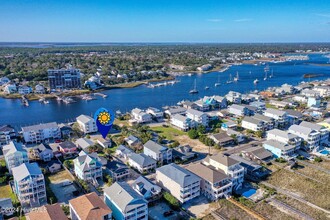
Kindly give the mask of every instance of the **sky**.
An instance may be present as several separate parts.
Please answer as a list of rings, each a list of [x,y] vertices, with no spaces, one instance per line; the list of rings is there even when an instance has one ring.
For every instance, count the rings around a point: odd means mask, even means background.
[[[0,42],[146,42],[176,42],[199,43],[228,43],[299,42],[330,42],[330,0],[0,0]]]

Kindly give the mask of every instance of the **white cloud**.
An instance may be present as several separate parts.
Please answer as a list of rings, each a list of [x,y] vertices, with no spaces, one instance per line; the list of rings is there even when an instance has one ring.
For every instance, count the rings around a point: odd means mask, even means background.
[[[318,14],[314,14],[321,17],[325,17],[330,18],[330,13],[326,14],[320,13],[316,13]]]
[[[248,18],[243,18],[234,20],[236,22],[245,22],[252,21],[252,19]]]
[[[207,19],[208,22],[221,22],[222,20],[223,19],[214,18],[212,19]]]

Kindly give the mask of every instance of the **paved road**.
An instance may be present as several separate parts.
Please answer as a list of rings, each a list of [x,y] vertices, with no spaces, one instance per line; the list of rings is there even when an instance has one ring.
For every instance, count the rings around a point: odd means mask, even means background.
[[[251,142],[245,144],[241,144],[237,146],[230,148],[229,148],[225,151],[224,152],[224,153],[233,154],[239,154],[241,151],[246,149],[252,147],[252,145],[260,145],[263,140],[254,140],[250,141]]]
[[[330,174],[330,170],[324,168],[310,163],[300,160],[297,161],[302,164],[313,168],[318,170],[322,172],[324,172],[328,174]]]
[[[328,214],[330,214],[330,211],[320,207],[307,201],[299,196],[286,190],[279,187],[277,187],[267,182],[262,181],[261,183],[267,186],[275,189],[279,192],[283,194],[299,201],[308,205],[313,208],[315,208],[324,212]]]

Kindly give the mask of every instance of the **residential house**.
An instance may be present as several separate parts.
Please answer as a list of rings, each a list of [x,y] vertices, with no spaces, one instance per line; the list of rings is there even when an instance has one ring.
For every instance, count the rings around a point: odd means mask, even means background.
[[[38,207],[47,203],[46,189],[45,184],[44,176],[41,171],[37,163],[24,163],[16,167],[12,168],[13,179],[14,185],[14,191],[16,195],[22,206]]]
[[[242,102],[242,97],[241,93],[236,92],[232,91],[231,91],[225,96],[228,101],[232,103],[239,104]]]
[[[35,210],[33,210],[26,215],[26,219],[29,220],[68,220],[68,217],[67,217],[62,209],[61,205],[58,203],[54,203],[56,204],[46,205],[45,205]]]
[[[0,86],[4,85],[11,82],[9,78],[7,77],[0,77]]]
[[[159,109],[151,107],[149,107],[146,111],[146,113],[150,114],[151,116],[158,120],[163,118],[164,116],[164,112]]]
[[[12,94],[17,92],[17,89],[16,84],[12,83],[7,83],[9,84],[5,85],[4,90],[4,92],[8,94]]]
[[[90,219],[97,220],[111,220],[112,218],[112,211],[102,200],[95,192],[91,192],[93,193],[86,194],[70,200],[69,199],[70,215],[71,220],[92,220]]]
[[[320,145],[324,144],[328,144],[329,142],[329,129],[327,127],[317,124],[305,121],[302,121],[299,125],[308,128],[310,128],[319,132],[320,134]]]
[[[27,152],[23,147],[21,143],[10,141],[8,145],[3,146],[3,148],[2,149],[6,164],[6,166],[9,171],[9,173],[12,173],[12,168],[16,167],[24,163],[26,163],[29,161]]]
[[[191,119],[195,125],[196,126],[200,125],[200,124],[206,127],[208,127],[209,122],[209,118],[208,118],[207,114],[204,113],[193,109],[188,109],[186,112],[186,114],[187,118]]]
[[[290,158],[298,156],[297,155],[297,150],[301,147],[298,147],[294,145],[292,145],[275,140],[268,140],[263,143],[263,147],[273,153],[274,157],[277,158],[286,158],[286,159]]]
[[[298,124],[302,121],[303,117],[303,115],[300,111],[296,111],[291,109],[288,109],[284,111],[287,113],[287,117],[288,123],[289,125]]]
[[[88,148],[94,145],[94,142],[91,140],[87,138],[80,138],[76,140],[75,145],[79,148],[86,152],[88,152]]]
[[[189,145],[185,145],[183,146],[179,146],[173,149],[173,152],[172,152],[174,160],[178,159],[182,161],[186,161],[195,158],[196,155],[197,154],[192,151],[192,147],[189,146]]]
[[[202,162],[206,165],[209,166],[213,166],[215,169],[224,171],[226,175],[227,175],[231,178],[233,185],[233,189],[235,190],[241,188],[244,180],[245,168],[241,166],[237,160],[235,160],[228,156],[223,154],[218,154],[210,156],[209,156]]]
[[[15,212],[15,209],[17,209],[13,207],[12,200],[11,198],[0,198],[0,211],[1,209],[0,215],[0,219],[5,219],[3,218],[4,216],[8,217],[12,216]]]
[[[304,140],[302,145],[302,149],[303,148],[309,151],[316,151],[319,149],[320,145],[321,136],[320,132],[314,129],[300,125],[291,125],[288,131],[293,134],[300,137]]]
[[[9,144],[10,141],[16,138],[16,132],[14,128],[12,126],[8,125],[4,125],[0,126],[0,149],[1,147],[1,146]]]
[[[320,96],[320,92],[313,90],[309,89],[305,89],[301,91],[301,95],[308,97],[316,97]]]
[[[279,110],[270,108],[269,108],[264,111],[264,115],[273,118],[275,121],[275,127],[278,128],[285,128],[287,125],[287,113],[284,111]]]
[[[228,136],[233,137],[235,137],[235,141],[237,141],[237,143],[244,143],[246,141],[247,137],[243,134],[232,129],[228,129],[226,132]]]
[[[207,111],[209,111],[211,107],[211,102],[205,101],[203,99],[199,99],[201,100],[198,100],[194,102],[196,110],[204,112]]]
[[[254,102],[249,103],[249,105],[257,108],[259,112],[266,109],[266,106],[265,102],[258,101],[254,101]]]
[[[164,112],[166,116],[167,114],[167,118],[168,116],[169,118],[176,114],[185,114],[187,110],[186,108],[178,106],[170,106],[172,107],[167,107],[167,108]]]
[[[295,95],[292,99],[297,102],[306,103],[307,103],[308,99],[306,96],[300,95]]]
[[[315,91],[319,93],[321,97],[326,97],[330,96],[330,87],[328,86],[316,86],[312,89]]]
[[[32,148],[30,153],[33,158],[41,160],[45,162],[51,161],[54,155],[52,150],[48,144],[44,144],[42,143]]]
[[[138,108],[134,108],[131,112],[132,119],[134,122],[141,123],[147,123],[152,121],[152,119],[151,115],[142,110]]]
[[[106,148],[110,148],[112,146],[112,142],[111,139],[106,137],[107,138],[103,138],[102,135],[93,135],[92,139],[96,142],[94,143],[97,144],[106,149]]]
[[[220,96],[216,95],[214,96],[213,97],[213,98],[216,102],[215,107],[219,107],[217,108],[221,109],[227,108],[227,98],[225,97]]]
[[[176,114],[172,116],[170,120],[170,123],[174,126],[178,128],[183,131],[186,131],[190,129],[191,123],[191,119],[185,116],[178,114]]]
[[[130,170],[128,166],[127,165],[116,160],[110,160],[112,161],[108,161],[106,165],[106,172],[109,172],[110,175],[114,182],[115,181],[122,181],[126,179],[130,176]]]
[[[187,109],[197,109],[197,105],[193,102],[189,101],[182,101],[178,103],[184,108]],[[183,114],[185,112],[184,110]],[[178,113],[181,114],[183,113]]]
[[[269,151],[262,147],[251,147],[241,151],[241,153],[243,158],[251,160],[256,162],[259,164],[266,163],[264,164],[269,164],[271,159],[273,158],[273,154]]]
[[[58,145],[59,149],[63,156],[68,157],[69,157],[77,153],[78,151],[77,146],[73,143],[70,141],[67,141],[63,142]]]
[[[107,205],[107,206],[111,208],[113,218],[117,220],[148,220],[148,202],[138,193],[130,186],[125,182],[116,182],[109,187],[104,189],[104,201]]]
[[[136,147],[136,146],[141,144],[141,141],[136,137],[132,135],[129,135],[128,137],[124,139],[127,144],[131,147]]]
[[[35,87],[34,93],[39,94],[44,94],[45,93],[45,89],[43,85],[39,84],[38,83]]]
[[[142,154],[130,153],[132,154],[128,155],[128,162],[130,166],[136,169],[141,173],[147,173],[152,171],[156,168],[157,162],[157,161],[150,157],[144,154]]]
[[[316,97],[308,97],[307,103],[307,107],[319,108],[321,104],[321,98],[318,96],[314,96]]]
[[[253,117],[249,117],[247,116],[243,118],[242,123],[242,127],[246,129],[251,130],[256,132],[257,131],[264,131],[265,129],[265,123],[261,120],[257,119]]]
[[[243,116],[250,115],[250,111],[249,110],[246,106],[234,104],[230,106],[229,106],[228,110],[230,114],[232,114],[239,117]]]
[[[283,131],[278,129],[274,129],[267,132],[267,140],[275,140],[279,141],[283,143],[285,143],[296,146],[296,147],[300,147],[302,142],[302,138],[296,135],[291,133],[288,131]]]
[[[97,128],[95,120],[91,117],[86,115],[81,115],[77,117],[76,120],[81,131],[85,133],[86,134],[97,132],[98,129]]]
[[[117,149],[116,150],[115,154],[120,157],[125,159],[126,160],[127,160],[129,155],[133,153],[133,151],[129,148],[123,145],[119,145]]]
[[[210,138],[214,140],[217,145],[223,147],[233,145],[235,144],[235,140],[227,134],[225,133],[219,133],[215,134],[211,134],[210,137]]]
[[[228,121],[224,121],[221,125],[221,129],[225,131],[229,129],[234,129],[234,131],[237,127],[237,123],[236,122],[231,120],[226,120]]]
[[[255,119],[262,121],[264,124],[264,130],[270,130],[274,128],[275,124],[275,120],[273,118],[260,114],[256,114],[252,117]]]
[[[78,157],[73,160],[74,167],[74,171],[77,177],[85,181],[95,183],[93,184],[97,185],[97,178],[102,178],[102,165],[99,161],[94,155],[85,153],[84,151],[81,151]]]
[[[52,123],[47,123],[29,126],[22,127],[22,131],[25,142],[30,143],[39,143],[46,140],[51,139],[60,139],[61,137],[61,132],[56,122],[50,122]]]
[[[18,88],[18,93],[22,95],[24,95],[32,93],[32,88],[28,86],[24,85],[20,86]]]
[[[161,167],[156,170],[156,180],[157,184],[167,191],[178,200],[182,203],[187,202],[199,196],[200,194],[200,188],[201,180],[198,176],[187,170],[173,163]]]
[[[278,108],[282,109],[287,107],[291,105],[291,103],[289,102],[283,101],[271,100],[270,99],[269,104],[276,107],[277,108]]]
[[[144,149],[143,147],[144,153],[144,154],[163,164],[171,163],[172,161],[172,149],[169,148],[161,145],[151,140],[150,140],[144,144]]]
[[[62,136],[62,137],[66,137],[70,138],[73,134],[73,130],[71,126],[67,124],[62,123],[58,125],[60,129]]]
[[[48,163],[46,167],[47,170],[51,173],[55,173],[61,170],[62,168],[62,166],[60,162],[56,160],[53,160],[49,162]]]
[[[144,176],[140,176],[133,182],[132,187],[135,191],[139,193],[145,199],[149,202],[155,201],[156,200],[160,198],[161,194],[162,188],[152,182],[145,177]]]
[[[222,170],[218,170],[211,166],[207,166],[199,162],[197,163],[192,163],[185,167],[188,170],[201,178],[201,181],[200,185],[201,189],[201,193],[207,197],[209,199],[214,201],[219,199],[222,198],[226,198],[231,195],[232,191],[232,183],[230,177],[225,174]]]

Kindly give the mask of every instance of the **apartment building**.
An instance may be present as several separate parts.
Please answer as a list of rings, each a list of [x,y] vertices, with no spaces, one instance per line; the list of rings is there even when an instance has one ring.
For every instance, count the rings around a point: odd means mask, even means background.
[[[14,191],[18,199],[23,206],[38,207],[47,203],[46,189],[45,184],[44,177],[37,163],[24,163],[16,167],[12,168],[13,179],[14,185]]]
[[[304,144],[301,146],[305,149],[309,151],[317,151],[319,148],[320,144],[321,136],[320,132],[311,128],[302,126],[300,125],[291,125],[288,131],[293,134],[297,136],[302,138],[304,140]]]
[[[208,199],[215,201],[221,198],[226,198],[231,195],[232,191],[232,183],[230,177],[225,174],[222,170],[217,170],[211,166],[207,166],[199,162],[200,163],[195,163],[187,165],[185,168],[201,178],[201,193],[205,195]]]
[[[177,199],[182,203],[187,202],[199,196],[200,194],[200,184],[201,180],[198,176],[187,170],[173,163],[161,167],[156,170],[156,180],[157,184],[170,193]]]
[[[171,125],[172,125],[178,128],[183,131],[188,131],[190,129],[191,125],[191,119],[185,116],[178,114],[176,114],[172,116],[170,120]]]
[[[144,144],[144,149],[143,147],[144,153],[145,155],[149,156],[158,162],[159,162],[162,164],[172,163],[172,149],[169,148],[161,145],[151,140],[150,140]]]
[[[81,88],[81,84],[80,71],[81,70],[73,68],[69,65],[67,69],[50,69],[47,71],[48,73],[49,86],[51,91],[57,90],[68,89]]]
[[[208,127],[209,121],[209,117],[205,113],[192,109],[188,109],[186,112],[186,114],[187,118],[191,119],[191,120],[195,125],[196,126],[200,124],[206,127]]]
[[[305,121],[303,121],[298,125],[308,128],[310,128],[319,132],[320,134],[320,145],[324,144],[328,144],[329,140],[329,129],[327,127],[317,124]]]
[[[26,163],[29,161],[27,152],[23,147],[21,143],[19,143],[11,141],[9,144],[4,146],[2,150],[3,150],[3,154],[5,159],[7,169],[9,170],[9,173],[12,173],[12,168],[16,167],[24,163]]]
[[[230,177],[233,184],[233,189],[238,189],[242,187],[242,184],[244,180],[245,168],[240,165],[239,161],[237,161],[223,154],[215,154],[217,155],[208,156],[202,163],[208,166],[213,166],[215,169],[224,171],[224,173]]]
[[[284,111],[279,110],[270,108],[269,108],[264,111],[264,115],[270,117],[274,119],[276,129],[277,128],[285,128],[287,125],[288,121],[287,117],[287,113]]]
[[[285,131],[277,129],[273,129],[273,130],[268,131],[266,137],[267,135],[267,140],[276,140],[281,142],[284,143],[298,147],[300,147],[301,144],[303,139],[302,138],[287,131]]]
[[[125,182],[116,182],[109,187],[104,189],[104,201],[107,206],[112,210],[112,215],[114,219],[119,220],[148,220],[148,202],[137,192],[130,186]]]
[[[61,132],[59,127],[57,123],[55,122],[50,122],[52,123],[47,123],[29,126],[22,127],[22,131],[25,142],[30,143],[39,143],[45,140],[50,139],[60,139],[61,137]]]
[[[97,128],[95,120],[91,117],[86,115],[81,115],[77,117],[76,120],[81,131],[85,133],[86,134],[97,132],[98,129]]]

